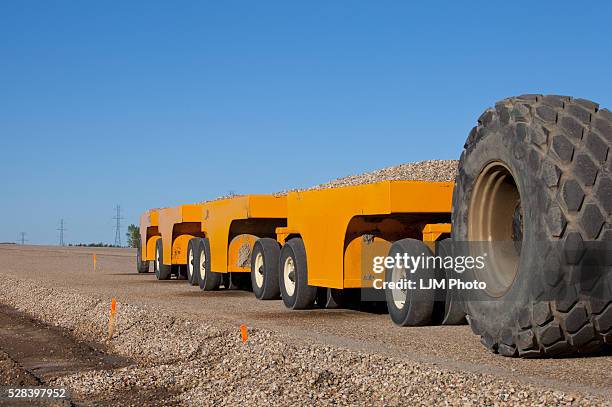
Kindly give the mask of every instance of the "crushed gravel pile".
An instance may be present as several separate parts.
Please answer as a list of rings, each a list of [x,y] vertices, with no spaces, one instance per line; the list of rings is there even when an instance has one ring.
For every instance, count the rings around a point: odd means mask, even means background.
[[[442,182],[454,181],[457,172],[458,160],[428,160],[402,164],[360,174],[352,175],[336,179],[326,183],[303,189],[294,189],[287,191],[283,191],[273,194],[277,196],[285,195],[289,192],[300,191],[317,190],[331,188],[360,185],[392,180],[419,181]]]
[[[274,193],[275,196],[282,196],[294,191],[316,190],[323,189],[359,185],[391,180],[421,181],[442,182],[454,181],[457,172],[458,160],[426,160],[415,162],[402,164],[388,167],[369,172],[339,178],[326,183],[303,189],[293,189]],[[202,203],[242,196],[243,195],[230,194],[207,201],[199,202]]]
[[[249,331],[249,342],[245,345],[241,342],[239,328],[220,321],[193,321],[170,316],[161,309],[118,303],[115,334],[108,345],[113,352],[136,361],[135,365],[115,370],[90,371],[60,378],[55,384],[68,386],[82,397],[95,397],[115,391],[165,389],[175,396],[172,402],[188,405],[384,405],[502,405],[601,405],[605,400],[582,394],[572,394],[500,379],[490,375],[451,371],[431,365],[319,345],[297,344],[282,335],[259,329]],[[103,300],[84,296],[73,291],[59,290],[7,277],[0,283],[0,302],[23,311],[44,322],[70,329],[77,338],[92,341],[104,341],[107,333],[110,298]]]
[[[366,184],[390,180],[416,180],[438,182],[454,181],[457,172],[458,160],[429,160],[402,164],[381,169],[371,172],[344,177],[322,184],[313,187],[308,189],[321,189],[348,186]]]

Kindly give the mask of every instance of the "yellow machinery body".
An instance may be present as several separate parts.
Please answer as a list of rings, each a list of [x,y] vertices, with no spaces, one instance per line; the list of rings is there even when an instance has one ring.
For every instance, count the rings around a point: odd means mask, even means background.
[[[156,241],[162,238],[163,254],[163,263],[169,265],[182,265],[187,263],[187,249],[189,240],[196,237],[205,237],[209,239],[211,254],[211,270],[218,272],[250,272],[250,253],[257,238],[264,237],[274,238],[276,228],[286,225],[286,197],[269,195],[245,195],[197,204],[190,204],[148,211],[141,216],[141,241],[146,241],[142,253],[144,260],[154,260]]]
[[[282,246],[288,238],[302,237],[306,249],[309,285],[341,289],[371,286],[371,276],[364,275],[364,270],[370,269],[373,256],[386,256],[393,241],[405,238],[424,240],[433,249],[433,242],[450,233],[450,219],[453,182],[384,181],[372,184],[295,192],[283,196],[265,195],[244,195],[202,203],[148,211],[141,218],[141,235],[147,245],[143,247],[143,259],[153,261],[156,241],[162,238],[164,264],[186,264],[188,240],[195,237],[207,237],[210,245],[211,272],[250,272],[250,254],[257,239],[264,237],[275,238]]]
[[[175,264],[186,264],[187,258],[187,245],[189,240],[193,238],[201,235],[200,225],[201,221],[202,204],[188,204],[175,207],[158,209],[158,224],[159,236],[153,239],[162,239],[163,255],[163,262],[168,265]],[[151,244],[146,245],[152,247],[152,253],[147,253],[154,257],[155,249],[155,243]]]
[[[141,253],[142,259],[145,261],[150,261],[154,260],[155,252],[155,246],[157,241],[160,237],[159,228],[159,214],[158,209],[151,209],[142,214],[140,219]]]
[[[231,272],[250,272],[250,253],[257,238],[266,237],[275,238],[275,229],[286,225],[287,211],[287,205],[286,196],[262,195],[245,195],[230,198],[207,202],[203,205],[202,212],[201,231],[209,239],[211,263],[211,271],[220,273]]]
[[[341,289],[367,287],[371,284],[363,272],[371,269],[373,256],[386,256],[393,241],[405,238],[411,238],[433,242],[450,231],[450,219],[453,186],[452,182],[386,181],[372,184],[289,193],[287,201],[288,207],[288,226],[277,230],[278,239],[281,244],[288,238],[300,235],[306,249],[309,285]]]

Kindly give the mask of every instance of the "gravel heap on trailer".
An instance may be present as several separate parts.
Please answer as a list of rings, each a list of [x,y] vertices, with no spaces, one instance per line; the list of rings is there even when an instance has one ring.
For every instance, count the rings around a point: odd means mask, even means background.
[[[454,181],[457,172],[458,160],[425,160],[392,166],[368,172],[339,178],[326,183],[307,188],[286,190],[274,193],[273,196],[282,196],[295,191],[317,190],[331,188],[360,185],[373,183],[390,180],[422,181],[439,182],[443,182]],[[208,202],[242,196],[242,195],[232,193],[209,200],[200,202],[200,204]]]
[[[381,169],[370,172],[344,177],[322,184],[307,189],[307,190],[320,189],[349,186],[373,183],[390,180],[416,180],[438,182],[454,181],[457,172],[458,160],[429,160],[402,164]]]
[[[288,190],[279,192],[274,194],[276,196],[281,196],[294,191],[304,191],[360,185],[392,180],[419,181],[442,182],[454,181],[457,172],[458,160],[427,160],[402,164],[388,167],[369,172],[339,178],[326,183],[317,185],[309,188]]]

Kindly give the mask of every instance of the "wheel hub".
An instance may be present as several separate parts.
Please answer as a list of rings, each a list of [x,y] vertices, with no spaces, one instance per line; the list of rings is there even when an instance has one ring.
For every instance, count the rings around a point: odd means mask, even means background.
[[[508,166],[500,161],[494,161],[485,166],[476,180],[472,192],[468,214],[468,238],[473,256],[487,256],[486,265],[482,270],[475,269],[478,279],[484,281],[487,287],[485,291],[493,297],[500,297],[510,289],[518,272],[518,267],[523,238],[523,213],[519,191],[515,180]]]
[[[283,274],[285,289],[288,295],[291,296],[294,294],[296,285],[295,282],[295,265],[292,258],[288,257],[285,262],[283,269]]]

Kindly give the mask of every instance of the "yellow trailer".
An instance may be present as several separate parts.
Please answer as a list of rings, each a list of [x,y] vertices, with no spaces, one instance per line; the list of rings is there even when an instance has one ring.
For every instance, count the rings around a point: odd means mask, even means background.
[[[201,229],[201,222],[202,204],[186,204],[175,207],[159,209],[157,212],[158,222],[158,235],[151,237],[147,240],[148,255],[153,255],[155,273],[158,279],[162,280],[169,279],[173,273],[180,278],[185,278],[187,272],[186,268],[187,260],[187,246],[190,239],[202,236]]]
[[[155,256],[155,244],[160,235],[158,227],[159,223],[159,215],[157,209],[151,209],[142,214],[140,218],[140,243],[137,249],[137,269],[139,273],[144,273],[149,272],[149,262],[154,260]]]
[[[277,229],[277,240],[282,246],[279,261],[279,284],[282,298],[286,306],[293,309],[303,309],[312,307],[316,301],[324,305],[332,305],[340,300],[347,289],[371,289],[377,277],[373,271],[373,259],[378,256],[387,256],[392,249],[392,243],[411,241],[420,252],[432,254],[436,249],[436,241],[449,237],[453,186],[451,182],[400,181],[386,181],[377,183],[337,188],[292,192],[287,197],[288,210],[287,227]],[[415,325],[432,321],[434,298],[425,301],[428,312],[419,311],[421,315],[418,321],[411,317],[422,304],[412,304],[409,297],[395,302],[397,318],[392,315],[397,323]],[[461,312],[453,317],[448,314],[451,310],[448,306],[446,315],[441,315],[439,320],[448,323],[458,323],[464,318]]]
[[[228,288],[230,283],[229,273],[249,273],[251,269],[250,260],[252,251],[257,240],[261,238],[275,239],[275,229],[286,225],[286,197],[269,195],[244,195],[197,204],[188,204],[174,207],[148,211],[141,216],[141,241],[145,243],[139,253],[145,261],[153,260],[157,279],[169,279],[173,273],[180,277],[185,277],[193,285],[200,285],[203,290],[218,289],[222,283]],[[248,286],[249,275],[245,278],[234,277],[235,285],[244,287]]]
[[[198,283],[203,290],[217,290],[223,282],[226,288],[231,284],[241,287],[250,287],[250,279],[251,265],[252,254],[262,245],[268,247],[271,241],[277,246],[275,240],[277,228],[286,226],[287,205],[285,196],[263,195],[245,195],[203,203],[201,214],[201,228],[202,238],[190,240],[188,251],[189,276],[193,276],[193,283]],[[257,292],[259,280],[255,280],[253,289]]]

